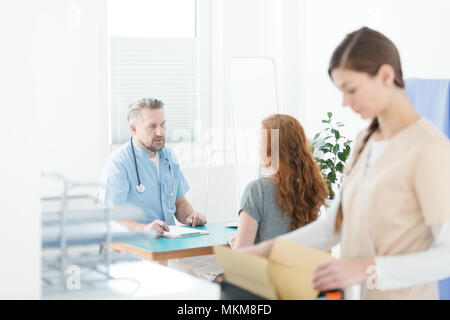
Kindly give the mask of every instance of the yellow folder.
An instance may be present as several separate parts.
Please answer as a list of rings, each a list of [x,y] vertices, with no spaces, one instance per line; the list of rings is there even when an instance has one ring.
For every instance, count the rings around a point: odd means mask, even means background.
[[[269,258],[265,258],[237,251],[221,246],[214,247],[217,261],[220,266],[224,269],[225,277],[229,282],[253,293],[269,299],[311,299],[316,298],[319,292],[313,289],[313,278],[315,269],[320,262],[330,258],[330,254],[314,249],[310,248],[282,239],[276,239],[270,253]]]
[[[241,287],[257,295],[270,299],[277,299],[277,294],[275,288],[272,283],[269,276],[269,263],[267,259],[258,256],[246,254],[233,250],[224,246],[215,246],[214,249],[217,261],[224,271],[226,280],[231,283]]]

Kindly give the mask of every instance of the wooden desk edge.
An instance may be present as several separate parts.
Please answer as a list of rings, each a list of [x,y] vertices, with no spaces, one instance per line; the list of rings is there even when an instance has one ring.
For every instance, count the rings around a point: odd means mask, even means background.
[[[177,250],[160,252],[154,252],[144,249],[140,248],[120,242],[116,242],[112,244],[112,249],[116,251],[129,253],[142,258],[155,261],[166,261],[172,259],[192,257],[205,255],[214,254],[213,247],[215,246],[210,246]],[[224,246],[228,246],[226,243]]]

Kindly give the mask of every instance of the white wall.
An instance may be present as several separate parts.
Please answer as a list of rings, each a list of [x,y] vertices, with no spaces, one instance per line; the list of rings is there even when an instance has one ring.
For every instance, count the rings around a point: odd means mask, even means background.
[[[299,18],[302,22],[301,31],[303,35],[302,46],[302,61],[299,67],[299,75],[301,79],[298,90],[301,103],[299,113],[304,121],[306,130],[311,136],[321,128],[320,121],[328,111],[334,111],[339,118],[347,125],[345,132],[349,137],[354,137],[359,130],[367,125],[351,112],[350,108],[342,109],[342,97],[329,79],[327,72],[329,60],[334,49],[347,34],[365,25],[373,28],[383,33],[393,40],[400,52],[405,77],[442,78],[450,78],[450,42],[446,40],[449,36],[450,26],[450,21],[447,16],[450,11],[450,2],[446,0],[433,0],[429,1],[415,0],[398,0],[394,1],[382,0],[305,0],[299,10]]]
[[[39,204],[37,188],[38,176],[37,161],[38,146],[41,142],[36,138],[37,126],[35,119],[35,105],[33,97],[33,64],[31,60],[31,53],[33,22],[33,12],[36,1],[28,0],[12,1],[0,1],[0,38],[2,42],[0,53],[0,106],[0,134],[2,145],[2,153],[0,159],[0,210],[1,214],[0,231],[0,251],[1,255],[0,272],[0,299],[36,299],[40,297],[40,225]]]
[[[107,87],[106,0],[46,0],[39,2],[34,36],[35,48],[36,86],[40,140],[40,171],[45,172],[58,172],[72,180],[84,182],[97,182],[100,168],[108,153],[109,145],[108,128]],[[60,191],[60,184],[53,183],[49,180],[42,180],[41,191],[43,195],[53,195]]]
[[[217,177],[222,176],[226,178],[217,183],[210,183],[210,195],[214,200],[210,202],[217,205],[208,208],[208,219],[213,220],[222,220],[235,219],[240,195],[236,194],[234,170],[233,136],[227,133],[232,129],[232,124],[229,85],[229,60],[234,57],[270,57],[275,61],[280,106],[280,112],[294,114],[298,114],[297,76],[298,52],[298,2],[294,0],[281,1],[277,0],[212,0],[212,24],[211,29],[212,45],[212,128],[226,133],[222,134],[222,140],[216,148],[224,152],[216,160],[221,165],[214,168],[210,176]],[[252,173],[257,173],[253,165],[240,167],[240,170],[248,170]],[[191,192],[190,196],[194,204],[202,197]],[[201,177],[207,170],[199,170],[197,177]],[[241,193],[245,184],[240,183]]]
[[[228,87],[228,62],[231,57],[270,57],[275,61],[277,72],[278,85],[280,100],[280,112],[295,113],[298,108],[297,95],[295,85],[297,76],[298,48],[298,3],[294,0],[248,0],[244,1],[234,0],[214,0],[218,3],[221,3],[222,11],[221,30],[213,35],[221,40],[220,62],[224,69],[223,73],[218,72],[213,80],[214,85],[219,87],[223,94],[223,101],[225,113],[224,117],[216,118],[215,126],[220,127],[220,122],[225,122],[225,127],[231,128],[231,121],[228,117],[230,107]]]

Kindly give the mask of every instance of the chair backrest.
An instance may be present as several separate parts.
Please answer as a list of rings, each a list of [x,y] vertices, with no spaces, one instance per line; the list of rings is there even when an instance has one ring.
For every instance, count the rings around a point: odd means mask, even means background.
[[[446,135],[450,138],[450,79],[425,79],[411,78],[405,80],[406,91],[409,97],[419,114],[429,120]],[[440,298],[442,300],[450,300],[450,278],[447,278],[438,282]]]

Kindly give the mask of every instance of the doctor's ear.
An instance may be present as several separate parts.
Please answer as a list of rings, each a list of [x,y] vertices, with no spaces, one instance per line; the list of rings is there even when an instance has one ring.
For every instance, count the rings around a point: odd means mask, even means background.
[[[381,65],[378,71],[377,75],[385,86],[394,86],[395,76],[395,72],[392,66],[388,64],[385,64]]]
[[[133,124],[130,125],[130,130],[133,135],[135,135],[137,133],[136,128],[137,127]]]

